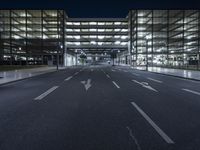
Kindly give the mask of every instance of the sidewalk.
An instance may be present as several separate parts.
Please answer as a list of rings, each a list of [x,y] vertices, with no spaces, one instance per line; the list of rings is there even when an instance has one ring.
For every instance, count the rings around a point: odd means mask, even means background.
[[[162,74],[173,76],[179,77],[182,78],[190,79],[195,80],[199,80],[200,82],[200,71],[187,70],[179,69],[164,68],[158,67],[148,67],[148,71],[151,72]],[[147,68],[145,67],[134,67],[135,69],[144,70]]]
[[[25,79],[28,78],[39,75],[47,73],[56,71],[56,67],[52,66],[54,67],[42,67],[29,69],[25,69],[10,71],[6,71],[0,72],[0,85],[12,82],[19,80]],[[64,69],[63,67],[59,67],[59,69]]]

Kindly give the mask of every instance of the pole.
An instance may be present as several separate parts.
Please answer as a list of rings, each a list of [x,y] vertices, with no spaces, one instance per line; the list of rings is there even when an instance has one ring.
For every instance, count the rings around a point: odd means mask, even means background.
[[[146,71],[148,71],[148,40],[146,38]]]

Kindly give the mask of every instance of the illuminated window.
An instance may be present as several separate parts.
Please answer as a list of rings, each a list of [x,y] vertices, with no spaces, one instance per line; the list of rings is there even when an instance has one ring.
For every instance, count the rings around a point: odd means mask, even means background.
[[[104,39],[105,36],[98,36],[98,39]]]
[[[121,25],[121,22],[116,22],[113,24],[117,25]]]
[[[98,22],[98,25],[105,25],[105,22]]]
[[[121,39],[127,39],[129,37],[127,36],[121,36]]]
[[[98,32],[104,32],[106,30],[104,29],[98,29]]]
[[[115,43],[116,45],[120,44],[120,41],[116,41]]]
[[[118,32],[122,29],[114,29],[115,32]]]
[[[76,26],[80,25],[80,22],[74,22],[73,25],[78,25]]]
[[[80,36],[74,36],[75,39],[80,39]]]
[[[72,32],[74,30],[70,29],[66,29],[67,32]]]
[[[90,32],[96,32],[98,30],[96,29],[89,29]]]
[[[70,22],[67,22],[67,25],[72,25],[74,23]]]
[[[127,44],[127,42],[121,42],[121,46],[122,44],[123,46]]]
[[[128,32],[128,29],[123,29],[120,31],[124,32]]]
[[[91,22],[88,24],[93,25],[97,25],[97,22]]]
[[[119,35],[115,35],[114,38],[120,38],[120,36]]]
[[[89,42],[94,45],[97,43],[94,41]]]

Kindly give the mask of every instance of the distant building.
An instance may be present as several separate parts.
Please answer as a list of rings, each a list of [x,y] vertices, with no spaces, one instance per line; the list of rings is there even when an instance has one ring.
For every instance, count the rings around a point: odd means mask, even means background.
[[[22,65],[29,64],[55,64],[58,60],[60,65],[71,65],[75,64],[76,55],[83,53],[90,57],[110,57],[110,52],[117,51],[117,57],[116,62],[140,66],[148,64],[150,66],[176,67],[181,68],[199,68],[200,42],[200,10],[131,10],[126,18],[69,18],[64,10],[0,10],[0,64]]]

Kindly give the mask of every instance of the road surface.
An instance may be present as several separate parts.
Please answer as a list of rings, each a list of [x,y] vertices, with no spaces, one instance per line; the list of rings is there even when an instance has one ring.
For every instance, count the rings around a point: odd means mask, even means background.
[[[21,81],[0,86],[0,149],[3,150],[200,150],[200,82],[188,80],[131,69],[128,67],[97,66],[79,67],[69,68],[65,70],[42,75]]]

